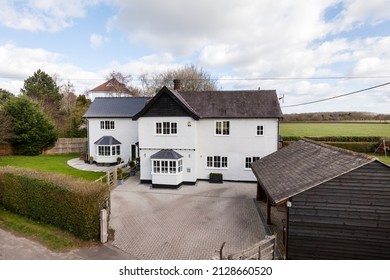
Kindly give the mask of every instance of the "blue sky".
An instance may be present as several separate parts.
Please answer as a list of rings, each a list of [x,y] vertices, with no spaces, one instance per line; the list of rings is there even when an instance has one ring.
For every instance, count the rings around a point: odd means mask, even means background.
[[[25,79],[40,69],[51,75],[56,75],[60,84],[69,81],[75,85],[77,93],[81,94],[103,82],[110,72],[117,71],[132,75],[134,85],[137,85],[139,75],[147,73],[151,74],[177,68],[187,64],[193,64],[209,72],[213,78],[218,79],[218,86],[222,89],[276,89],[279,95],[285,95],[282,107],[325,98],[390,82],[390,6],[386,0],[344,0],[291,1],[287,0],[200,0],[196,1],[174,0],[42,0],[18,1],[0,0],[0,87],[18,93]],[[309,105],[283,108],[284,113],[326,111],[364,111],[390,114],[390,85],[329,101]],[[325,77],[344,77],[339,79],[325,79]]]

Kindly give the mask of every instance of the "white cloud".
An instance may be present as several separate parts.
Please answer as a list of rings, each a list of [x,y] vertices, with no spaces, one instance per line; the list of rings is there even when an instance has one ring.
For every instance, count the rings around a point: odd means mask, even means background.
[[[99,34],[94,33],[90,35],[90,44],[92,48],[97,48],[108,42],[109,42],[109,40],[108,38],[103,36]]]
[[[72,19],[77,18],[81,18],[85,16],[87,7],[97,4],[100,0],[25,0],[23,1],[1,0],[0,19],[0,23],[8,28],[32,31],[43,31],[56,32],[62,29],[73,25]]]
[[[14,93],[19,93],[20,89],[23,85],[24,80],[30,76],[36,71],[40,69],[51,75],[57,74],[60,79],[70,79],[75,85],[77,93],[83,93],[86,89],[90,89],[94,86],[96,86],[96,79],[99,83],[102,77],[95,73],[86,71],[77,66],[68,63],[64,61],[62,55],[39,48],[21,48],[10,42],[0,45],[0,61],[3,61],[0,65],[0,78],[2,81],[2,87]]]

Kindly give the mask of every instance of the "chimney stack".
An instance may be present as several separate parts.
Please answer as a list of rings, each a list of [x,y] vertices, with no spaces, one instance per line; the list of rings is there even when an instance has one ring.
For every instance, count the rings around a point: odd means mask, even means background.
[[[180,90],[181,86],[181,81],[179,79],[175,79],[173,80],[174,86],[174,88],[172,89],[176,90]]]

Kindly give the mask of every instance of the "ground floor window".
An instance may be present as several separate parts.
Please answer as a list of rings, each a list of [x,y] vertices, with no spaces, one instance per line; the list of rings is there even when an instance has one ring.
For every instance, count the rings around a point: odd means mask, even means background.
[[[251,167],[251,163],[261,158],[256,156],[254,157],[246,157],[245,160],[245,169],[250,169]]]
[[[208,168],[228,168],[228,157],[220,156],[207,156],[207,160],[206,165]]]
[[[153,169],[153,173],[158,174],[177,174],[182,172],[183,168],[182,158],[177,160],[154,160],[152,161]]]
[[[119,156],[120,154],[120,145],[114,145],[112,146],[97,146],[98,154],[100,156]]]

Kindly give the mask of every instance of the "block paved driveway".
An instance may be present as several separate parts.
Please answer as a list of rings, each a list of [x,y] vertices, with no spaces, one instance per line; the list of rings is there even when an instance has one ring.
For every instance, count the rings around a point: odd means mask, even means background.
[[[226,242],[224,249],[224,255],[234,253],[247,248],[264,238],[265,232],[263,224],[254,202],[256,194],[256,184],[238,183],[209,184],[208,182],[199,182],[194,186],[182,186],[179,190],[157,189],[151,189],[149,185],[138,184],[139,177],[131,177],[124,184],[117,187],[112,191],[111,196],[112,209],[110,227],[115,230],[113,245],[137,258],[145,260],[150,259],[210,259],[217,255],[222,243]]]

